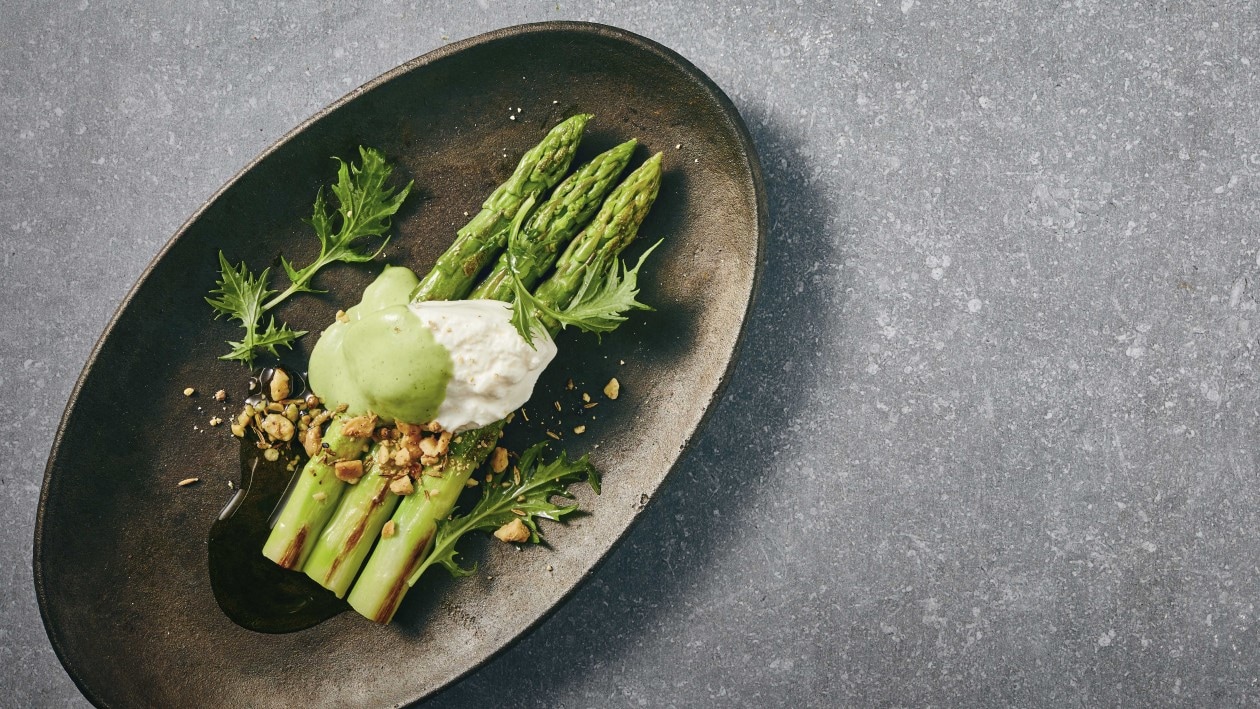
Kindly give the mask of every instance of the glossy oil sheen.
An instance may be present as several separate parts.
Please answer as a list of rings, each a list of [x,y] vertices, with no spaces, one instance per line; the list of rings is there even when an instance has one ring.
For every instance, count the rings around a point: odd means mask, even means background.
[[[571,593],[624,535],[680,457],[719,395],[732,366],[759,272],[767,218],[759,167],[747,130],[727,97],[694,67],[666,48],[622,30],[582,23],[551,23],[511,28],[443,47],[370,82],[290,133],[234,178],[182,227],[127,298],[93,354],[68,406],[48,465],[35,530],[34,573],[37,596],[52,645],[75,683],[101,706],[275,706],[386,707],[415,702],[477,667],[526,632]],[[455,229],[551,125],[578,111],[595,113],[577,159],[584,160],[632,137],[641,141],[633,165],[659,150],[666,154],[660,196],[642,229],[644,243],[665,239],[643,270],[641,298],[657,310],[638,314],[602,342],[567,331],[558,338],[560,353],[538,384],[532,430],[508,433],[527,443],[546,427],[585,424],[586,434],[562,441],[573,456],[589,451],[604,477],[600,497],[580,487],[578,500],[591,514],[543,527],[550,545],[521,552],[484,538],[466,545],[467,560],[479,562],[482,573],[452,582],[436,569],[423,577],[387,628],[345,612],[298,633],[268,634],[243,629],[220,609],[210,585],[208,534],[239,476],[239,447],[227,432],[193,433],[211,412],[229,411],[245,397],[242,367],[215,359],[236,325],[213,317],[203,298],[215,281],[218,250],[261,269],[282,253],[295,262],[309,262],[319,248],[303,218],[318,188],[335,174],[331,155],[351,156],[361,143],[379,148],[424,199],[410,199],[397,216],[387,259],[423,274],[453,238]],[[329,267],[316,281],[334,296],[303,296],[287,302],[277,315],[294,327],[318,332],[380,272],[373,265]],[[596,394],[613,375],[621,381],[621,398],[584,413],[576,398],[583,389]],[[180,393],[189,385],[204,393],[226,387],[233,398],[224,405]],[[306,337],[290,363],[300,371],[312,344]],[[566,414],[541,413],[552,400],[564,403]],[[174,483],[192,475],[203,482],[184,488]],[[506,119],[505,106],[522,107],[514,122]]]

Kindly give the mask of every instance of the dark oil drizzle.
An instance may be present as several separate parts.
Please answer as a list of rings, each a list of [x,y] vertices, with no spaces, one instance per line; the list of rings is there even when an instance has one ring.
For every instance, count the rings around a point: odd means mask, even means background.
[[[248,438],[242,440],[240,451],[241,481],[236,493],[227,503],[210,529],[208,544],[211,587],[219,606],[232,621],[249,630],[267,633],[288,633],[309,628],[348,609],[348,605],[300,571],[284,569],[262,555],[261,551],[270,532],[273,513],[286,496],[293,473],[288,470],[286,455],[273,462],[265,460],[260,449]],[[252,381],[251,394],[266,386],[271,372],[264,370],[263,382]],[[294,390],[299,392],[300,380],[295,378]]]

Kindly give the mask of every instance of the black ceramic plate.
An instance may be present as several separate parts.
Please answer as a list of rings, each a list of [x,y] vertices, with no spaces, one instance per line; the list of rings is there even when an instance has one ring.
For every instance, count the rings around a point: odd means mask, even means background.
[[[240,173],[181,228],[131,292],[99,343],[72,395],[48,464],[35,532],[34,577],[45,626],[60,660],[88,698],[102,706],[391,706],[423,698],[488,660],[554,609],[605,557],[670,471],[714,404],[732,364],[758,277],[767,219],[760,171],[747,131],[729,100],[694,66],[661,45],[620,30],[591,24],[549,23],[507,29],[441,48],[376,79],[297,128]],[[555,123],[574,112],[594,113],[579,160],[633,136],[642,143],[634,165],[655,150],[665,152],[661,194],[641,233],[641,242],[665,239],[645,269],[643,300],[656,306],[599,344],[569,331],[538,396],[542,413],[565,378],[595,394],[612,375],[622,382],[622,397],[597,407],[585,435],[565,437],[572,453],[590,450],[605,480],[602,495],[580,494],[588,514],[546,529],[550,547],[523,550],[487,540],[469,546],[482,572],[458,582],[430,572],[410,595],[392,625],[380,627],[348,612],[302,632],[265,634],[244,630],[222,614],[210,590],[206,534],[239,475],[236,443],[223,428],[198,432],[220,407],[207,395],[223,386],[241,398],[244,368],[215,359],[236,326],[213,319],[203,297],[215,281],[218,249],[259,269],[283,253],[304,264],[317,243],[303,222],[317,188],[334,174],[330,156],[351,156],[360,143],[382,149],[417,190],[398,217],[387,259],[424,272],[491,188],[509,174],[517,157]],[[367,284],[381,265],[332,267],[317,277],[332,296],[306,296],[287,303],[280,317],[296,327],[317,331]],[[197,486],[177,487],[177,480],[199,476]],[[186,399],[185,386],[201,393]]]

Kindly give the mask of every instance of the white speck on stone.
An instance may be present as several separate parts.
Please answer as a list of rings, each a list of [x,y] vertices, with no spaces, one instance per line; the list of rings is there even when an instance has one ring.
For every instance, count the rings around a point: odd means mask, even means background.
[[[973,298],[968,301],[967,306],[969,312],[976,313],[982,309],[983,305],[981,300],[977,298]]]
[[[1115,630],[1108,630],[1100,635],[1097,641],[1098,647],[1107,647],[1111,645],[1116,635]]]
[[[979,105],[982,109],[987,110],[992,106],[992,101],[986,96],[981,96],[978,100]]]
[[[915,5],[915,0],[902,0],[900,7],[903,14],[908,14]]]
[[[1136,344],[1126,348],[1126,355],[1135,359],[1144,356],[1146,352],[1146,348],[1140,344]]]
[[[336,47],[333,51],[333,58],[340,58],[344,57],[345,53],[345,49],[341,47]]]

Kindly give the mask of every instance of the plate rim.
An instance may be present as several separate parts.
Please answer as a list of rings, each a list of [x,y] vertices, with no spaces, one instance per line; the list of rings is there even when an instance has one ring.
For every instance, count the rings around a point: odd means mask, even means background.
[[[95,706],[110,706],[105,699],[84,683],[50,615],[42,567],[45,515],[56,462],[60,456],[68,421],[76,406],[88,374],[94,369],[105,342],[136,295],[175,244],[221,196],[261,162],[321,120],[362,95],[402,75],[478,46],[510,38],[547,33],[570,33],[595,36],[620,42],[653,55],[679,68],[713,97],[731,123],[741,151],[745,157],[757,211],[756,245],[753,271],[738,330],[724,369],[699,418],[683,442],[668,471],[652,489],[644,509],[655,501],[655,493],[692,449],[698,434],[706,425],[725,394],[748,336],[748,321],[757,300],[765,268],[765,256],[769,225],[769,208],[760,159],[743,117],[723,90],[712,79],[681,54],[652,39],[623,28],[595,22],[558,20],[513,25],[485,32],[435,48],[378,75],[312,114],[258,153],[204,200],[155,253],[120,301],[94,343],[71,390],[50,447],[37,504],[31,559],[35,593],[41,621],[48,639],[60,664],[83,696]],[[630,522],[574,583],[564,590],[550,607],[483,658],[407,701],[412,703],[433,697],[495,660],[546,621],[594,576],[643,518],[641,512],[631,517]]]

